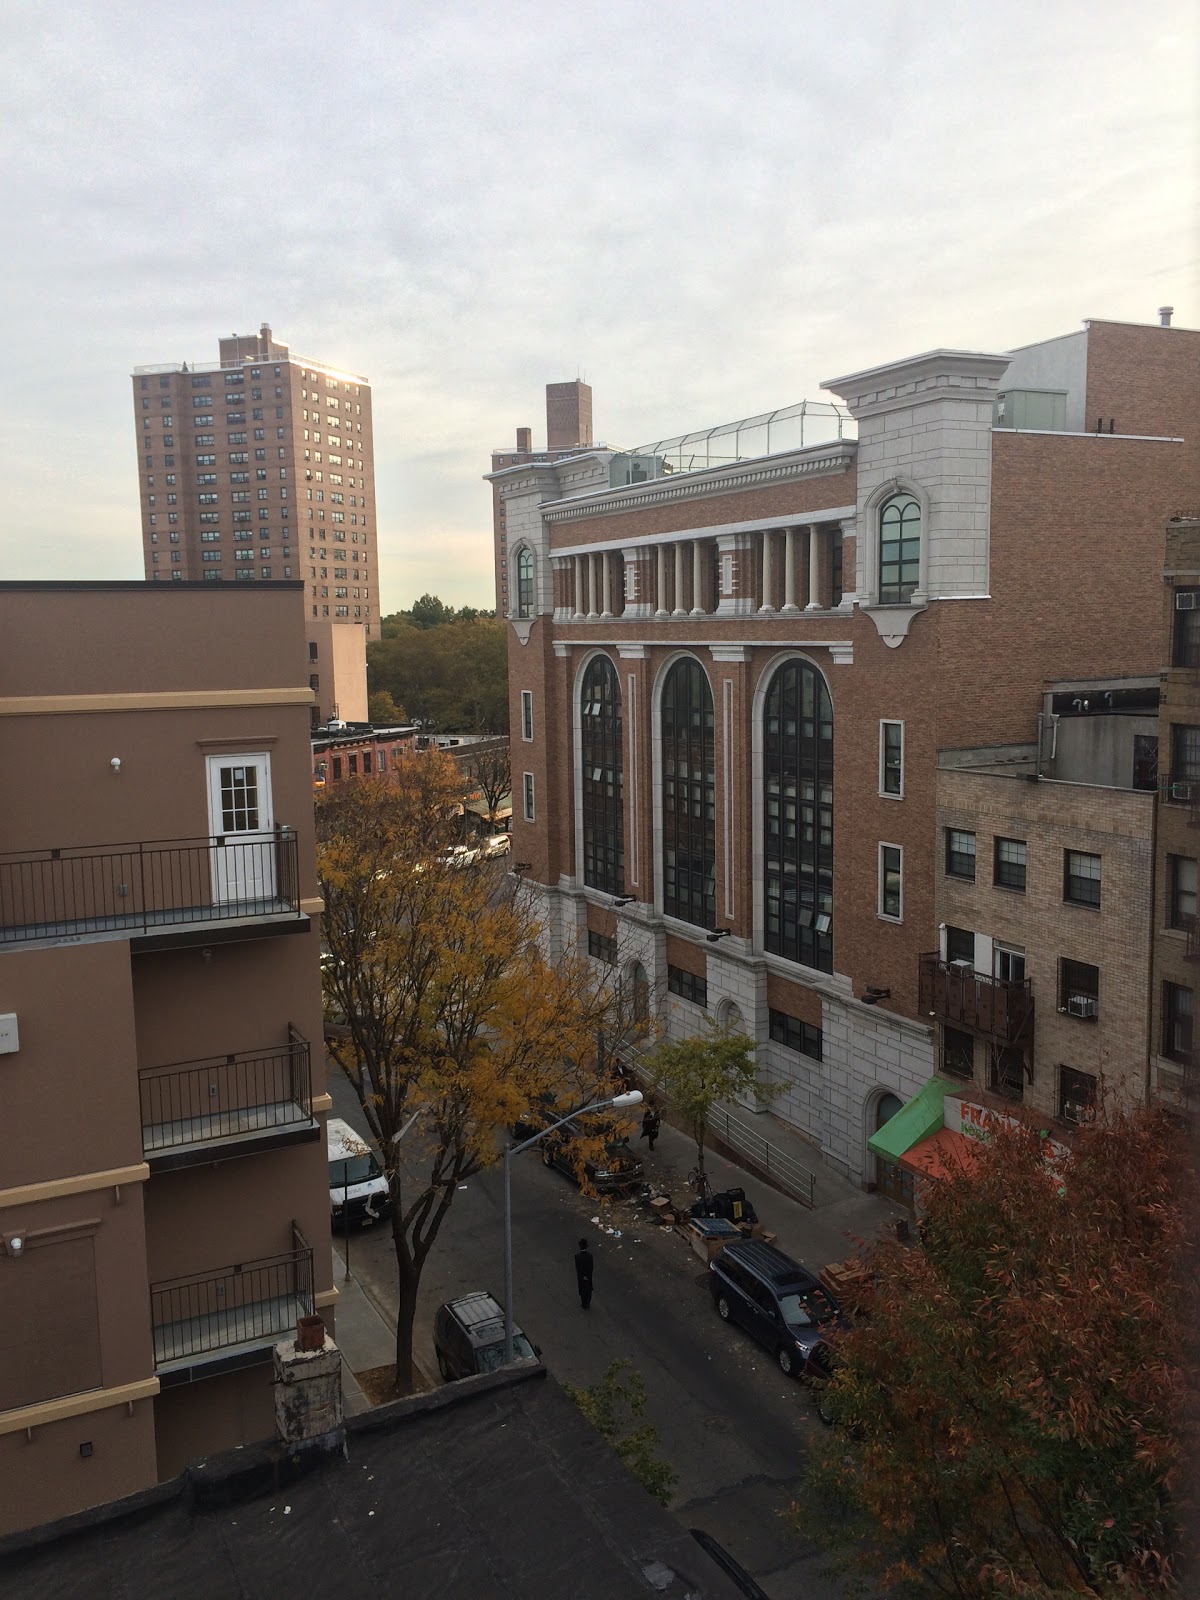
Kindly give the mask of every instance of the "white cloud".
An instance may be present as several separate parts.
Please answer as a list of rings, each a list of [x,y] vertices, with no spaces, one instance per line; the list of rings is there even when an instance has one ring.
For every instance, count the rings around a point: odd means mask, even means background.
[[[199,11],[109,3],[8,11],[0,86],[5,116],[3,293],[11,314],[1,423],[10,461],[4,576],[140,576],[141,564],[128,371],[137,362],[213,358],[218,335],[268,322],[293,349],[366,373],[373,383],[384,607],[391,610],[430,588],[457,603],[488,603],[492,579],[487,453],[525,423],[543,435],[542,385],[581,373],[595,386],[597,436],[626,444],[814,397],[822,377],[941,343],[998,349],[1073,329],[1087,315],[1149,321],[1163,301],[1197,324],[1195,18],[1186,0],[1007,6],[783,3],[561,8],[539,0],[512,5],[216,4]]]

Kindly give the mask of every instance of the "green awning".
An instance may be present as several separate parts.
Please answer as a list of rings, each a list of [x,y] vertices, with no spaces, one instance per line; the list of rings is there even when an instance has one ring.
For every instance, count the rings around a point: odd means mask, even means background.
[[[930,1079],[912,1099],[908,1102],[868,1140],[868,1148],[877,1155],[894,1162],[916,1144],[941,1130],[943,1126],[943,1102],[950,1085],[936,1077]]]

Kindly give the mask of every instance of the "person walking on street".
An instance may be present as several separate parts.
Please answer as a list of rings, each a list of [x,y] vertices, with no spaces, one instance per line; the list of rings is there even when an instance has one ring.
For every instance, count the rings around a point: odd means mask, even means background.
[[[657,1110],[652,1106],[647,1108],[643,1116],[641,1137],[648,1139],[648,1152],[653,1153],[660,1128],[660,1119]]]
[[[593,1290],[593,1277],[594,1259],[590,1251],[587,1239],[581,1238],[574,1258],[578,1290],[582,1308],[586,1310],[590,1307]]]

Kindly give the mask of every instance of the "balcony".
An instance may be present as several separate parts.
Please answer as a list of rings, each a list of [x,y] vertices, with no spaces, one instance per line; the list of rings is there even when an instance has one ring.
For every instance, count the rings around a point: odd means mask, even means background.
[[[919,956],[919,1003],[921,1011],[945,1023],[964,1028],[1004,1045],[1031,1045],[1034,1017],[1034,1003],[1030,980],[1011,982],[974,971],[968,964],[942,961],[936,952]]]
[[[154,1172],[254,1154],[281,1145],[319,1139],[320,1128],[312,1116],[310,1045],[290,1024],[286,1045],[142,1069],[139,1075],[143,1152]]]
[[[0,855],[0,949],[27,945],[121,938],[145,949],[254,937],[266,932],[302,932],[309,924],[299,907],[297,838],[293,830],[281,825],[273,833],[242,840],[235,836],[28,851]]]
[[[291,1248],[280,1254],[156,1284],[150,1287],[155,1369],[163,1388],[256,1364],[268,1358],[273,1345],[293,1330],[299,1316],[313,1314],[313,1251],[294,1221],[291,1226]]]

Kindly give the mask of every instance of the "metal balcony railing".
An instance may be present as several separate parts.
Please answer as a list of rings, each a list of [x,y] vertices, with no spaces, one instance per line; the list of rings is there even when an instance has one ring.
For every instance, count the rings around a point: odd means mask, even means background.
[[[45,849],[0,855],[0,947],[85,935],[166,933],[181,925],[214,924],[299,914],[297,838],[287,826],[279,826],[270,834],[245,839],[238,836]]]
[[[287,1045],[142,1069],[139,1075],[143,1150],[146,1157],[194,1145],[221,1142],[252,1134],[272,1132],[311,1122],[311,1063],[309,1042],[289,1023]]]
[[[313,1252],[296,1224],[292,1224],[292,1248],[281,1254],[151,1285],[151,1309],[156,1372],[176,1364],[195,1364],[199,1359],[229,1356],[271,1344],[292,1329],[300,1316],[313,1313]]]
[[[975,971],[966,963],[946,962],[936,953],[921,954],[919,961],[919,1004],[922,1012],[1005,1044],[1027,1042],[1033,1028],[1034,1002],[1030,979],[1015,983]]]

